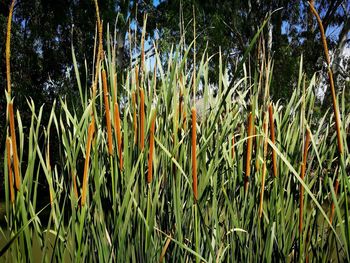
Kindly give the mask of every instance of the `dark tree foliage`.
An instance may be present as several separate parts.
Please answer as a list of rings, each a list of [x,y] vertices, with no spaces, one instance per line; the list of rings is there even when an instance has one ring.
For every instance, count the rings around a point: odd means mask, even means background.
[[[179,42],[180,35],[184,33],[187,45],[193,40],[193,7],[196,16],[197,46],[198,61],[206,48],[208,55],[215,54],[210,65],[209,81],[217,82],[219,58],[218,53],[220,48],[226,65],[233,70],[237,59],[242,55],[254,35],[268,14],[280,8],[281,9],[273,13],[269,25],[264,32],[265,43],[273,43],[269,48],[274,61],[274,73],[272,81],[272,96],[276,99],[288,98],[295,86],[301,53],[304,57],[304,68],[309,78],[315,71],[324,70],[322,48],[318,29],[314,18],[310,15],[306,1],[268,0],[251,1],[225,0],[162,0],[158,1],[144,0],[106,0],[99,1],[101,16],[105,26],[108,22],[113,32],[118,12],[117,36],[117,67],[122,70],[129,66],[130,60],[128,48],[135,43],[128,43],[127,35],[130,24],[132,35],[138,33],[138,39],[142,28],[144,13],[148,13],[147,31],[151,39],[157,35],[157,40],[160,51],[166,53],[172,44]],[[37,105],[45,104],[48,108],[56,98],[66,96],[74,103],[77,93],[76,83],[72,64],[71,45],[73,44],[83,80],[91,80],[95,34],[95,12],[93,0],[16,0],[12,33],[11,51],[12,80],[16,108],[23,112],[24,125],[29,118],[23,109],[27,109],[26,98],[32,97]],[[349,41],[348,37],[350,28],[349,16],[350,0],[316,0],[315,5],[322,17],[327,34],[330,47],[335,50],[334,70],[336,78],[341,85],[348,75],[339,65],[342,50]],[[1,58],[0,85],[5,88],[5,45],[6,25],[10,0],[2,0],[0,4],[0,25],[2,38],[0,38]],[[0,120],[1,134],[5,133],[5,92],[0,92]],[[252,53],[250,64],[254,68],[256,55]],[[88,66],[88,75],[85,77],[84,59]]]
[[[274,61],[274,73],[272,81],[272,96],[276,99],[287,99],[291,94],[295,85],[298,74],[299,64],[301,53],[304,57],[304,70],[310,79],[313,73],[322,69],[323,52],[318,28],[315,20],[309,11],[307,1],[267,0],[252,1],[224,0],[209,0],[205,1],[195,0],[162,0],[156,9],[157,14],[155,20],[150,22],[150,27],[157,28],[159,36],[159,46],[164,50],[168,50],[170,45],[178,41],[183,30],[188,44],[193,40],[193,29],[192,25],[193,9],[195,9],[197,29],[197,52],[199,59],[206,47],[209,54],[216,54],[221,47],[222,54],[230,68],[234,68],[236,60],[243,54],[250,41],[268,14],[273,13],[264,33],[265,42],[267,47],[269,40],[272,44],[269,51]],[[340,52],[348,41],[349,26],[350,2],[346,0],[335,0],[327,1],[313,1],[324,22],[330,48]],[[209,78],[214,82],[218,80],[217,68],[219,57],[214,56]],[[338,67],[341,52],[335,54],[333,69],[336,75],[342,74],[344,80],[344,73]],[[251,60],[251,66],[255,64],[256,54],[252,53]],[[183,27],[179,23],[183,21]],[[268,28],[271,27],[271,35]]]

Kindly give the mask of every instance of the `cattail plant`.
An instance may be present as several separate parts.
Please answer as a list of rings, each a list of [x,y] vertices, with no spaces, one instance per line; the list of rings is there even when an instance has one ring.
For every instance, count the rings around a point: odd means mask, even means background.
[[[9,178],[10,197],[11,203],[14,203],[14,198],[15,200],[14,194],[13,179],[11,163],[11,140],[8,136],[6,140],[7,158],[7,162]]]
[[[329,219],[331,224],[332,224],[334,216],[335,210],[335,206],[334,202],[332,202],[331,207],[331,211]],[[338,193],[339,187],[339,180],[340,179],[336,178],[334,189],[334,192],[337,193]]]
[[[137,126],[137,122],[136,105],[136,94],[133,90],[132,95],[132,100],[133,116],[133,120],[134,136],[134,145],[138,144],[137,143],[137,136],[138,138],[137,133],[138,133]]]
[[[117,100],[117,73],[114,73],[113,79],[114,87],[114,92],[112,94],[113,103],[115,103]]]
[[[102,77],[103,87],[104,97],[105,111],[107,130],[108,147],[108,151],[109,155],[113,155],[113,147],[112,134],[111,121],[110,112],[108,94],[109,96],[107,85],[106,71],[103,68],[102,73]]]
[[[116,28],[115,38],[107,29],[106,55],[99,45],[101,38],[97,40],[93,64],[91,103],[87,109],[68,106],[63,99],[58,110],[52,109],[52,119],[58,133],[50,136],[50,129],[41,120],[41,108],[38,115],[34,104],[30,106],[33,114],[31,125],[22,125],[19,113],[13,107],[12,114],[16,120],[17,150],[26,169],[18,199],[15,187],[14,158],[10,125],[6,136],[5,165],[0,165],[6,173],[5,182],[6,199],[5,223],[1,223],[0,258],[10,262],[23,261],[24,254],[30,254],[37,242],[43,250],[34,255],[43,262],[50,257],[58,261],[108,261],[118,262],[151,259],[205,262],[210,261],[240,261],[245,258],[255,261],[270,261],[283,257],[287,261],[295,261],[296,239],[299,235],[300,251],[312,247],[312,252],[300,259],[310,257],[310,262],[319,260],[349,262],[348,238],[346,204],[347,178],[343,175],[344,189],[339,205],[334,198],[333,212],[337,212],[337,226],[330,224],[321,203],[335,193],[324,183],[318,184],[316,179],[333,173],[335,145],[328,146],[328,135],[334,125],[324,116],[320,122],[312,111],[314,98],[312,78],[304,94],[308,94],[299,102],[300,87],[294,90],[289,102],[279,112],[270,105],[267,92],[273,72],[263,62],[261,70],[256,71],[243,59],[237,66],[233,90],[225,79],[231,69],[219,67],[219,84],[220,96],[215,96],[208,81],[211,59],[205,54],[198,64],[186,54],[197,52],[194,44],[184,43],[184,48],[176,48],[177,55],[166,53],[160,56],[154,46],[158,70],[147,75],[147,60],[125,70],[126,79],[121,77],[118,83],[127,90],[125,95],[117,93],[114,71],[118,33]],[[306,141],[300,150],[299,134],[306,112],[309,123],[320,123],[314,135],[315,142],[305,155]],[[47,227],[42,227],[45,214],[40,214],[42,193],[37,193],[43,178],[42,174],[46,177],[50,192],[51,207]],[[103,127],[107,97],[109,105],[114,159],[107,144],[108,127]],[[194,100],[203,95],[204,102],[214,106],[203,122],[197,122],[201,115]],[[305,200],[294,202],[293,183],[297,177],[300,186],[298,192],[302,197],[304,191],[310,201],[307,210],[300,209]],[[276,173],[272,169],[273,157],[269,158],[269,146],[276,153],[278,164],[278,177],[274,183],[268,182],[267,177]],[[49,141],[53,136],[58,148],[59,167],[53,159],[51,169]],[[241,113],[225,119],[222,109],[233,109],[232,97],[235,106]],[[253,88],[250,99],[253,108],[246,110],[245,96],[248,86]],[[140,156],[141,136],[141,109],[143,105],[144,152]],[[306,167],[307,161],[317,157],[322,164]],[[306,185],[306,173],[309,169],[315,179]],[[70,192],[78,198],[69,198],[65,187],[69,182],[72,186]],[[300,219],[305,219],[301,235],[298,224],[292,218]],[[261,86],[266,79],[265,96],[261,104]],[[163,104],[156,109],[151,103],[152,98]],[[160,181],[155,180],[155,163],[159,169]],[[74,182],[67,181],[63,175],[71,174]],[[103,29],[98,17],[98,37]],[[74,63],[77,77],[82,75],[78,66]],[[81,95],[83,107],[87,107],[87,99]],[[160,58],[168,56],[172,58],[163,63]],[[303,79],[302,62],[301,66],[299,83]],[[171,92],[170,87],[179,88],[179,92]],[[77,177],[81,166],[81,185]],[[341,175],[338,180],[334,180],[336,192]],[[275,139],[271,136],[274,121]],[[243,197],[237,196],[238,191],[245,192]],[[191,78],[186,67],[193,69]],[[51,245],[52,237],[56,238],[55,246]],[[187,112],[187,132],[182,129],[186,123]],[[79,197],[80,209],[75,209]],[[196,94],[197,83],[202,87]],[[160,208],[165,216],[157,215]],[[245,77],[239,79],[243,68]],[[141,104],[141,87],[144,91]],[[281,140],[277,140],[277,135],[282,135]],[[305,110],[308,102],[310,111]],[[252,69],[257,75],[251,76]],[[344,117],[348,110],[344,108]],[[344,155],[347,150],[344,143]],[[342,168],[336,167],[336,173]],[[11,203],[16,203],[16,210]]]
[[[151,121],[150,131],[149,148],[148,168],[147,181],[148,184],[150,184],[152,180],[153,161],[154,145],[154,136],[155,130],[156,114],[156,110],[154,110]]]
[[[13,0],[10,7],[9,12],[8,20],[7,24],[6,43],[6,71],[7,87],[7,91],[10,96],[11,94],[11,82],[10,57],[11,51],[10,53],[11,41],[11,34],[12,18],[14,7],[16,0]]]
[[[142,81],[144,80],[145,62],[145,36],[146,32],[147,18],[147,14],[144,14],[143,21],[143,26],[141,40],[141,77]]]
[[[246,162],[246,168],[245,175],[244,188],[245,192],[247,192],[249,183],[249,179],[251,171],[251,165],[252,147],[253,139],[251,136],[253,135],[254,129],[253,125],[254,120],[253,119],[253,115],[251,111],[249,114],[248,120],[247,137],[248,135],[247,143]]]
[[[272,103],[271,103],[268,108],[269,114],[270,131],[271,139],[272,143],[275,144],[275,129],[274,125],[273,108]],[[272,149],[272,154],[273,172],[274,176],[277,177],[277,156],[275,150]]]
[[[196,150],[196,110],[193,106],[191,110],[192,116],[192,124],[191,143],[192,163],[192,170],[193,188],[194,200],[196,203],[198,199],[197,182],[197,169]]]
[[[305,174],[306,173],[307,161],[308,150],[310,142],[310,133],[309,129],[307,129],[306,136],[304,144],[303,157],[302,156],[301,175],[301,179],[304,180]],[[303,221],[303,216],[304,196],[304,188],[300,183],[300,204],[299,223],[299,231],[300,235],[302,233]]]
[[[16,135],[15,131],[15,127],[14,123],[15,123],[14,119],[13,104],[11,101],[8,105],[9,118],[11,138],[12,144],[11,143],[13,155],[14,172],[15,176],[15,181],[16,189],[19,190],[20,188],[21,183],[20,176],[19,163],[17,150]]]
[[[331,64],[325,33],[322,21],[318,13],[314,7],[313,1],[308,2],[310,7],[311,12],[313,13],[316,18],[321,34],[321,38],[324,50],[326,61],[328,68],[328,74],[331,91],[333,108],[334,115],[336,128],[337,138],[338,152],[340,157],[339,160],[342,171],[344,178],[346,174],[345,163],[343,152],[343,144],[341,130],[341,121],[336,95]],[[336,174],[335,183],[335,196],[338,192],[339,182]],[[334,215],[334,202],[332,202],[331,207],[331,214],[330,218],[332,219]],[[347,205],[347,199],[346,201],[346,207]],[[350,244],[350,237],[349,242]]]
[[[343,152],[343,146],[341,132],[341,121],[339,111],[337,104],[336,94],[335,89],[332,70],[331,69],[331,63],[328,48],[324,30],[322,22],[318,13],[312,3],[311,5],[309,2],[311,11],[314,15],[315,16],[320,29],[321,37],[325,55],[328,68],[328,74],[331,91],[335,121],[336,127],[338,145],[338,149],[340,156]]]
[[[259,218],[261,218],[263,210],[263,205],[264,191],[265,185],[266,167],[266,160],[268,144],[267,135],[268,137],[268,131],[267,126],[268,128],[267,121],[267,114],[266,112],[263,122],[263,129],[264,137],[263,154],[263,158],[262,177],[262,182],[260,195],[259,210]]]
[[[122,144],[121,127],[121,123],[120,119],[119,106],[117,102],[114,105],[114,116],[115,130],[117,141],[118,152],[120,168],[121,169],[123,168],[123,164],[122,149]]]
[[[82,191],[81,206],[85,206],[88,184],[88,177],[89,163],[91,147],[92,142],[95,129],[95,120],[93,108],[91,108],[91,121],[88,128],[88,134],[86,148],[86,153],[84,167],[83,182]],[[100,18],[99,11],[98,1],[96,0],[94,2],[95,4],[96,16],[99,39],[97,56],[96,59],[95,72],[95,76],[94,80],[92,84],[92,102],[94,103],[96,95],[97,89],[97,84],[99,80],[99,73],[100,69],[101,61],[103,57],[103,47],[102,32],[103,28],[102,27],[102,23]]]
[[[144,149],[145,137],[144,131],[145,119],[145,105],[144,91],[142,87],[140,90],[140,149],[142,150]]]
[[[15,177],[15,181],[16,189],[19,190],[20,188],[20,176],[19,163],[17,151],[16,135],[15,130],[15,124],[14,115],[13,102],[11,101],[8,104],[8,114],[10,127],[12,154],[13,152],[13,160]],[[7,25],[6,44],[6,49],[5,53],[6,61],[6,74],[7,86],[7,90],[10,100],[11,100],[11,78],[10,61],[11,49],[10,51],[11,41],[11,34],[12,18],[14,7],[16,1],[13,0],[10,7]]]
[[[101,63],[100,63],[103,58],[103,30],[102,23],[100,18],[98,2],[97,0],[94,0],[96,13],[96,17],[98,33],[98,43],[96,60],[95,69],[95,75],[94,80],[92,86],[92,100],[94,101],[96,96],[98,79],[99,75],[100,67]]]
[[[86,148],[86,152],[84,168],[83,183],[82,190],[81,205],[84,206],[86,202],[87,189],[88,185],[88,177],[89,163],[91,147],[93,137],[95,126],[95,121],[93,116],[90,124],[88,128],[88,134]]]

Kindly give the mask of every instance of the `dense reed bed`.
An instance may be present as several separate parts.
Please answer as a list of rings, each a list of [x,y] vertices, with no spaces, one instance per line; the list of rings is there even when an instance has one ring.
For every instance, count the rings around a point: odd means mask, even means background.
[[[32,115],[30,127],[22,127],[21,112],[14,112],[11,94],[16,94],[16,86],[8,90],[8,131],[4,156],[4,190],[5,208],[4,223],[0,229],[1,240],[0,259],[5,262],[23,261],[104,262],[248,262],[275,261],[344,262],[350,260],[349,197],[349,150],[345,140],[350,128],[349,110],[344,107],[344,93],[337,94],[339,115],[325,108],[325,114],[321,117],[314,112],[318,76],[305,76],[301,56],[299,78],[294,80],[295,88],[289,102],[270,101],[268,89],[273,78],[272,62],[263,55],[259,56],[257,70],[248,67],[246,54],[239,63],[232,80],[222,63],[218,72],[219,83],[208,83],[208,70],[211,64],[208,54],[196,60],[199,64],[189,65],[188,53],[193,44],[187,45],[182,41],[165,55],[169,58],[163,63],[155,45],[155,56],[151,59],[142,51],[140,57],[117,83],[115,64],[116,52],[115,33],[103,28],[98,16],[97,48],[92,87],[82,85],[79,59],[72,53],[76,75],[77,93],[81,95],[72,106],[63,98],[50,109],[43,106],[38,107],[28,98],[28,110]],[[60,163],[52,163],[50,156],[53,145],[60,147]],[[260,29],[248,49],[248,53],[255,44],[263,45]],[[48,123],[42,123],[43,110],[51,112]],[[23,151],[28,152],[28,159],[23,158]],[[49,140],[54,134],[59,141]],[[343,144],[340,153],[339,141]],[[15,134],[19,137],[17,146]]]

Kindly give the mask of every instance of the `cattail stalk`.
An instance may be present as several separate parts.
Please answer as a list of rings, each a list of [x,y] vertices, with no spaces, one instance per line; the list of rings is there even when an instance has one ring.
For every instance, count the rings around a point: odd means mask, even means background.
[[[183,114],[183,93],[181,89],[180,88],[179,97],[179,105],[178,109],[179,113],[179,121],[181,122]]]
[[[74,169],[72,173],[73,186],[73,190],[76,198],[78,198],[77,182],[76,181],[76,170]]]
[[[143,81],[144,76],[144,72],[145,68],[144,69],[145,59],[145,35],[146,29],[147,15],[145,14],[143,18],[144,23],[142,32],[141,41],[141,80]]]
[[[249,183],[249,179],[251,171],[251,162],[252,148],[252,144],[253,140],[251,137],[253,133],[253,117],[252,112],[249,113],[248,122],[248,131],[247,129],[248,136],[247,143],[246,162],[246,171],[245,176],[244,187],[245,193],[247,192]]]
[[[145,137],[144,139],[145,134],[144,134],[145,116],[145,107],[144,102],[145,104],[144,91],[142,87],[140,90],[140,149],[142,150],[144,149]]]
[[[234,148],[235,142],[235,136],[233,133],[232,137],[231,142],[232,140],[231,152],[232,160],[234,160],[235,154],[235,146]]]
[[[272,142],[275,146],[275,129],[274,125],[273,108],[271,103],[268,108],[269,114],[270,131],[271,139]],[[277,157],[276,153],[274,149],[272,149],[272,154],[273,172],[274,176],[277,177]]]
[[[257,157],[255,159],[255,170],[258,171],[260,170],[260,158],[258,157],[260,153],[260,149],[261,139],[260,140],[259,136],[256,136],[257,134],[257,128],[258,127],[254,126],[254,135],[255,137],[256,135],[254,142],[256,143],[253,146],[254,149],[255,147],[255,152]]]
[[[156,111],[154,111],[151,122],[150,131],[150,139],[149,144],[150,142],[149,151],[148,166],[147,183],[150,184],[152,180],[153,161],[154,145],[154,139],[155,127],[156,115]]]
[[[133,115],[133,119],[134,135],[134,145],[136,145],[137,141],[137,123],[136,106],[136,95],[134,91],[132,93],[132,99]]]
[[[193,184],[194,202],[196,203],[198,199],[197,182],[197,169],[196,150],[196,110],[193,106],[191,110],[192,116],[192,133],[191,142],[192,162],[192,174]]]
[[[136,90],[140,89],[139,88],[139,69],[137,65],[135,68],[135,78]]]
[[[93,137],[95,126],[95,121],[93,116],[90,124],[88,128],[88,135],[86,149],[86,155],[84,167],[84,172],[83,181],[82,194],[81,205],[84,206],[86,202],[87,189],[88,185],[88,177],[89,163],[91,147]]]
[[[335,118],[336,129],[339,154],[343,154],[343,149],[342,138],[340,129],[341,125],[341,121],[338,106],[337,108],[337,103],[335,89],[334,85],[333,74],[331,69],[330,58],[327,43],[323,26],[322,21],[318,13],[311,2],[310,4],[309,2],[311,11],[313,13],[316,18],[320,30],[321,36],[321,38],[328,67],[328,74],[331,91],[333,105],[333,109]]]
[[[15,125],[13,108],[13,104],[11,101],[8,105],[9,118],[10,128],[11,137],[12,143],[13,159],[14,167],[15,181],[16,189],[19,190],[20,188],[21,182],[20,178],[19,163],[17,149],[16,137],[15,130]]]
[[[17,149],[15,129],[14,112],[13,107],[13,103],[9,101],[8,106],[9,120],[12,145],[10,146],[12,147],[14,167],[16,189],[19,190],[20,186],[20,181],[19,162],[18,158]],[[6,72],[7,88],[7,92],[11,98],[11,73],[10,66],[11,44],[11,34],[12,20],[13,12],[16,0],[13,0],[10,7],[8,19],[7,23],[6,44],[5,56],[6,64]]]
[[[120,119],[119,106],[117,102],[114,105],[114,115],[115,131],[117,139],[118,152],[120,164],[120,169],[124,168],[123,167],[122,149],[122,144],[121,127],[121,123]]]
[[[103,58],[103,28],[102,23],[100,18],[98,2],[97,0],[94,0],[95,5],[96,17],[98,32],[98,40],[99,40],[98,44],[96,61],[95,68],[95,75],[92,87],[92,100],[94,101],[96,96],[97,90],[97,86],[99,75],[101,61]]]
[[[266,167],[266,160],[268,144],[267,135],[268,137],[267,131],[268,133],[267,126],[268,128],[267,121],[267,114],[265,114],[265,117],[263,125],[264,138],[263,157],[262,177],[262,183],[260,195],[259,212],[259,218],[261,218],[263,210],[263,205],[264,191],[265,185]]]
[[[103,68],[102,73],[102,79],[103,85],[104,99],[105,109],[106,119],[107,131],[108,147],[108,151],[109,155],[113,155],[113,148],[112,133],[111,122],[110,111],[108,95],[109,95],[107,85],[106,71]]]
[[[186,111],[184,105],[184,100],[183,87],[184,85],[183,80],[183,76],[181,73],[179,80],[180,78],[180,83],[181,89],[180,87],[179,102],[180,111],[179,109],[180,115],[180,121],[182,117],[182,126],[185,131],[186,129]]]
[[[334,216],[335,210],[335,206],[334,202],[332,202],[331,207],[331,214],[329,220],[331,224],[332,224]],[[339,179],[337,178],[335,182],[334,190],[336,194],[337,193],[339,189]]]
[[[313,13],[316,18],[319,27],[326,60],[328,68],[328,74],[331,91],[333,107],[333,110],[335,119],[337,138],[338,147],[338,151],[340,156],[339,160],[342,167],[344,167],[343,158],[343,145],[341,131],[341,120],[338,107],[337,104],[335,88],[334,83],[333,74],[331,68],[331,64],[325,33],[322,21],[318,13],[314,7],[313,2],[312,0],[311,2],[309,2],[311,12]],[[335,193],[336,197],[338,192],[339,184],[338,178],[336,178]],[[333,218],[334,212],[334,202],[332,202],[331,209],[331,211],[333,206],[333,211],[331,215],[331,219]],[[344,168],[342,172],[346,173]],[[337,181],[338,183],[338,188],[337,185]]]
[[[11,140],[8,136],[6,140],[7,156],[7,161],[9,177],[9,181],[10,195],[11,203],[14,203],[14,198],[15,200],[14,193],[13,180],[11,164]]]
[[[310,131],[307,129],[305,141],[304,146],[303,154],[303,158],[301,168],[301,178],[303,181],[305,176],[307,164],[307,158],[308,150],[310,142]],[[299,223],[299,232],[301,235],[302,231],[303,223],[303,219],[304,193],[304,188],[300,183],[300,204]]]
[[[114,104],[117,100],[117,73],[115,73],[113,78],[114,86],[114,91],[112,95],[113,95],[113,99],[112,97]]]
[[[11,39],[11,34],[12,18],[14,7],[16,1],[14,0],[13,0],[10,7],[9,12],[9,14],[7,24],[6,43],[6,69],[7,87],[7,91],[9,94],[10,96],[11,92],[11,83],[10,64],[10,57],[11,51],[10,53]]]
[[[99,40],[95,68],[95,76],[92,85],[92,102],[94,103],[96,95],[97,89],[97,85],[99,78],[100,65],[103,58],[103,48],[102,29],[103,31],[102,23],[100,18],[98,2],[97,0],[94,0],[95,6],[96,16],[98,31]],[[90,154],[92,141],[95,128],[95,123],[94,112],[91,108],[91,116],[92,118],[88,128],[88,133],[86,149],[86,153],[84,167],[83,181],[82,192],[81,205],[84,206],[86,201],[87,190],[88,184],[88,174]]]
[[[167,239],[167,240],[163,248],[159,259],[159,263],[162,263],[163,261],[163,259],[165,255],[169,245],[172,239],[171,240],[171,236],[170,235]]]

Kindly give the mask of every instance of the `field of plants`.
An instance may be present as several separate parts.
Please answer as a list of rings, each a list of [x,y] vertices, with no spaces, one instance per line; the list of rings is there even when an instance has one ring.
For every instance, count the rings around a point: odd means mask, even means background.
[[[72,59],[74,64],[76,85],[80,95],[76,105],[70,105],[63,96],[51,109],[44,105],[36,105],[28,98],[28,111],[31,117],[30,127],[23,126],[21,119],[23,113],[16,110],[16,87],[11,85],[10,72],[11,12],[8,20],[6,53],[7,71],[7,136],[4,157],[4,201],[0,229],[0,262],[270,262],[350,262],[349,193],[350,189],[349,168],[350,159],[347,138],[350,127],[350,110],[345,108],[345,97],[343,92],[336,94],[330,69],[329,76],[334,105],[322,105],[329,108],[322,117],[314,113],[317,85],[317,75],[306,79],[301,58],[293,95],[288,102],[270,101],[269,87],[274,76],[272,59],[264,54],[264,43],[260,37],[265,24],[261,25],[244,56],[238,60],[236,69],[226,68],[220,63],[217,85],[208,84],[208,74],[212,54],[206,54],[199,58],[194,58],[194,64],[188,64],[189,50],[196,47],[196,39],[187,45],[182,41],[167,54],[159,54],[155,45],[155,57],[149,58],[144,50],[144,34],[141,39],[141,54],[121,80],[115,69],[116,57],[115,33],[101,23],[96,1],[97,19],[96,48],[94,67],[81,72],[82,58],[76,57],[73,48]],[[253,46],[259,46],[259,68],[255,70],[250,67]],[[51,112],[48,123],[42,121],[43,111]],[[52,162],[53,154],[59,154],[60,166]],[[325,41],[325,62],[330,63]],[[167,64],[161,63],[161,56],[168,56]],[[58,153],[51,151],[52,146],[59,149]]]

